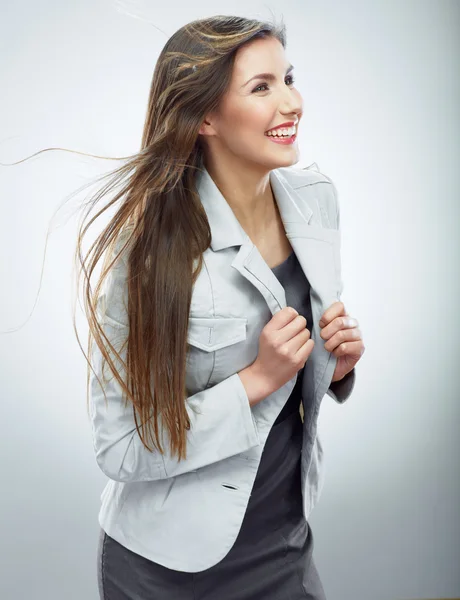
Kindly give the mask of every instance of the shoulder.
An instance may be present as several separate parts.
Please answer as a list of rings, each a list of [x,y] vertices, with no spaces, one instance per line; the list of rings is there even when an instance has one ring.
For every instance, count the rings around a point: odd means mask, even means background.
[[[110,255],[112,259],[116,257],[115,265],[121,264],[126,265],[134,240],[133,232],[134,226],[130,223],[124,225],[120,230],[113,241],[110,245]]]
[[[285,178],[290,185],[295,189],[311,185],[320,184],[325,184],[325,186],[332,188],[328,191],[333,191],[334,185],[332,179],[318,169],[317,163],[313,163],[307,167],[299,167],[295,166],[278,168],[277,171],[281,176]]]

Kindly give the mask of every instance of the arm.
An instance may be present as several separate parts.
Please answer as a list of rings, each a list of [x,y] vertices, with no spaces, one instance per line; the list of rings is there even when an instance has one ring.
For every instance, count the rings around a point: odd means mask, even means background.
[[[166,430],[161,430],[161,417],[158,417],[164,455],[154,449],[150,453],[144,446],[136,429],[131,402],[125,409],[125,399],[120,386],[105,364],[104,373],[107,383],[103,386],[107,397],[107,404],[99,382],[92,371],[90,377],[90,399],[93,443],[97,462],[100,468],[110,479],[127,482],[163,479],[189,472],[243,452],[260,444],[257,426],[252,413],[248,393],[252,394],[250,387],[246,388],[237,372],[211,387],[186,398],[186,407],[191,423],[191,428],[187,433],[187,459],[180,461],[170,455],[169,440]],[[127,352],[119,349],[128,332],[126,311],[123,305],[123,294],[127,299],[127,292],[124,285],[126,278],[126,262],[118,261],[112,267],[104,283],[98,308],[104,332],[125,362]],[[102,383],[102,355],[97,345],[93,340],[91,365]],[[115,364],[123,376],[123,369],[116,359]],[[191,407],[198,409],[201,414],[195,414]]]

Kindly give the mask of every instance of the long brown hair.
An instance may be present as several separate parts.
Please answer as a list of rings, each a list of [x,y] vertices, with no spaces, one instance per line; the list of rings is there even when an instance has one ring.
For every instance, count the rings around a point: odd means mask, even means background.
[[[186,431],[191,428],[186,406],[186,363],[188,324],[193,284],[202,266],[202,254],[211,244],[210,226],[195,186],[196,173],[203,167],[203,147],[198,132],[207,113],[215,111],[230,82],[235,55],[239,48],[256,38],[274,36],[286,47],[285,26],[237,16],[219,15],[187,23],[170,37],[159,55],[152,77],[140,151],[128,157],[124,165],[102,176],[112,178],[93,199],[90,206],[96,207],[100,199],[126,178],[120,190],[108,204],[79,229],[75,254],[82,264],[77,280],[78,290],[81,272],[85,273],[84,292],[85,310],[89,325],[88,355],[95,342],[123,391],[126,403],[131,402],[137,431],[145,447],[150,451],[148,439],[160,453],[164,453],[159,436],[158,415],[169,435],[171,454],[186,459]],[[122,337],[126,350],[126,362],[110,342],[96,316],[100,292],[111,269],[120,265],[126,269],[126,326]],[[82,260],[81,252],[82,238],[95,219],[117,202],[117,210]],[[103,268],[93,296],[91,292],[90,278],[98,262],[104,254]],[[106,348],[106,344],[123,366],[120,373]],[[85,356],[88,362],[87,401],[88,406],[91,361]]]

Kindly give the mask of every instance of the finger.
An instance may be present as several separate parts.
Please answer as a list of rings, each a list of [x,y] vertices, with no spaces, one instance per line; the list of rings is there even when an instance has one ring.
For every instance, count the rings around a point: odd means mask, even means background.
[[[337,301],[332,304],[323,314],[319,322],[319,326],[322,328],[326,326],[334,319],[339,316],[343,315],[347,315],[343,302]]]
[[[354,358],[356,363],[360,359],[364,351],[364,345],[362,339],[357,341],[348,341],[341,344],[331,352],[337,358],[347,355],[346,356],[352,359]]]
[[[342,344],[350,342],[361,341],[361,332],[359,328],[353,328],[351,329],[342,329],[336,333],[324,344],[324,348],[329,352],[332,352]],[[347,353],[342,350],[342,354]]]
[[[330,322],[326,327],[322,329],[320,333],[320,337],[325,340],[331,339],[332,336],[341,330],[346,330],[358,327],[358,321],[355,319],[347,315],[348,316],[341,315]]]
[[[276,312],[272,318],[267,324],[266,329],[270,331],[274,331],[282,329],[289,323],[299,315],[298,311],[291,307],[286,307]]]

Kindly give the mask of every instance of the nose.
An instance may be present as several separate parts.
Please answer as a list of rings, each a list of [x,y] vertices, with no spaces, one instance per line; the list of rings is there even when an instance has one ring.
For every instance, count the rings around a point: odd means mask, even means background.
[[[287,115],[292,115],[294,114],[300,117],[303,111],[303,100],[301,94],[296,90],[291,89],[286,86],[280,102],[280,113]]]

